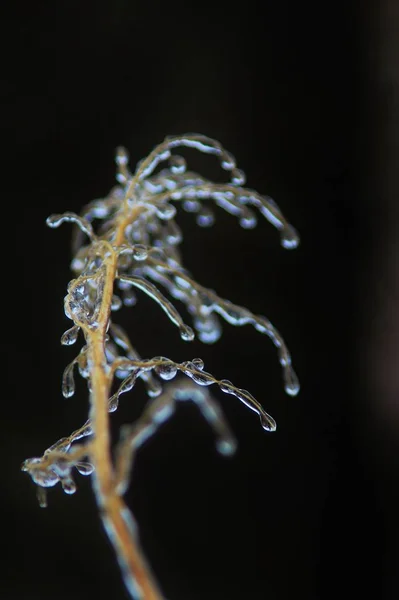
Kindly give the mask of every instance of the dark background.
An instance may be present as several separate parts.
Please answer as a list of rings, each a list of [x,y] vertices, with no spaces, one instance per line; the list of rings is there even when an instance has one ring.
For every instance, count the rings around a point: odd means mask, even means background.
[[[121,318],[142,356],[165,355],[180,361],[200,355],[211,373],[250,390],[278,421],[277,433],[265,434],[256,417],[231,396],[217,395],[240,444],[236,456],[226,460],[216,454],[212,434],[193,406],[180,407],[177,414],[140,453],[129,496],[147,556],[168,600],[287,600],[295,596],[315,600],[369,594],[383,600],[397,599],[399,544],[397,508],[399,404],[396,271],[398,106],[398,10],[393,3],[251,1],[235,5],[172,2],[104,2],[13,5],[15,13],[3,17],[3,96],[1,118],[3,146],[2,255],[2,549],[0,595],[6,600],[127,599],[113,553],[100,525],[89,482],[80,476],[76,496],[68,497],[57,488],[50,490],[48,510],[38,508],[33,484],[19,470],[22,459],[36,455],[86,421],[88,399],[83,389],[67,402],[60,394],[62,368],[74,357],[74,349],[61,348],[58,338],[69,325],[61,304],[70,275],[70,227],[53,232],[44,226],[49,213],[76,210],[92,199],[106,194],[114,184],[114,149],[121,143],[129,149],[132,167],[167,135],[195,131],[219,139],[237,158],[250,187],[271,195],[302,237],[296,251],[283,250],[276,231],[262,219],[254,231],[243,231],[232,217],[218,212],[215,228],[199,230],[190,215],[182,214],[184,262],[198,280],[233,301],[269,317],[287,340],[302,387],[298,398],[285,397],[274,346],[252,329],[226,326],[217,346],[186,345],[158,308],[142,297],[135,309],[124,309]],[[140,384],[113,417],[114,426],[137,419],[146,401]],[[193,167],[220,176],[211,159],[189,154]]]

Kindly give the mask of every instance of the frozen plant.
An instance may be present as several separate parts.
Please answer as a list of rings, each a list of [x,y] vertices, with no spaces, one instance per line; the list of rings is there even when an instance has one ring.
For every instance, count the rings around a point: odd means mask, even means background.
[[[218,405],[208,392],[208,386],[214,385],[227,394],[233,395],[258,415],[264,430],[275,431],[275,421],[249,392],[224,379],[219,380],[205,370],[201,359],[196,358],[180,363],[163,356],[143,360],[125,332],[114,320],[114,313],[124,305],[134,305],[136,289],[155,301],[178,330],[183,341],[191,342],[196,334],[203,343],[215,343],[221,335],[221,319],[237,327],[248,324],[271,339],[277,349],[286,392],[292,396],[298,393],[299,385],[291,364],[291,357],[280,334],[267,319],[218,296],[216,292],[197,283],[183,265],[178,246],[182,239],[182,234],[175,220],[176,204],[195,214],[199,226],[211,226],[214,216],[209,204],[213,203],[238,218],[242,228],[253,228],[256,224],[255,209],[280,231],[282,246],[294,249],[298,244],[298,235],[287,222],[272,199],[245,187],[245,175],[236,165],[234,157],[215,140],[196,134],[168,137],[130,172],[126,150],[118,147],[116,155],[118,185],[104,198],[89,203],[80,215],[70,212],[48,217],[47,223],[52,229],[68,221],[78,226],[71,268],[76,276],[70,281],[64,303],[65,314],[74,324],[62,335],[61,344],[74,345],[81,331],[84,344],[73,361],[65,368],[62,380],[62,393],[67,399],[75,392],[74,373],[76,369],[87,382],[90,401],[89,419],[81,427],[46,450],[42,457],[26,459],[22,467],[37,485],[39,504],[46,507],[46,489],[60,483],[67,495],[76,492],[75,469],[82,475],[91,475],[97,504],[106,531],[115,550],[129,595],[135,599],[160,600],[163,596],[141,550],[134,518],[123,499],[129,484],[135,452],[173,413],[178,402],[193,401],[215,431],[217,448],[223,454],[232,454],[235,448],[235,439]],[[116,448],[111,448],[109,413],[117,409],[121,395],[132,390],[138,379],[143,381],[150,399],[147,408],[137,422],[123,428]],[[214,183],[197,173],[187,170],[185,158],[172,152],[178,147],[187,147],[215,156],[229,176],[229,183]],[[186,324],[169,297],[182,302],[191,318],[193,328]],[[116,392],[111,391],[116,379],[122,380]],[[179,373],[185,376],[163,387]]]

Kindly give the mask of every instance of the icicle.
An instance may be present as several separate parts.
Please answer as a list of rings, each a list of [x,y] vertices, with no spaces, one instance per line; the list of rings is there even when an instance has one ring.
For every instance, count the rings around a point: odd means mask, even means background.
[[[192,329],[184,323],[180,315],[172,303],[163,296],[155,286],[144,279],[136,277],[119,276],[119,278],[122,282],[126,282],[131,284],[145,292],[150,297],[157,302],[172,322],[179,328],[182,339],[186,341],[191,341],[194,337],[194,333]]]
[[[64,332],[64,333],[61,338],[61,344],[64,345],[68,345],[66,346],[72,345],[76,342],[80,328],[79,326],[75,325],[73,327]]]
[[[65,398],[68,398],[73,396],[75,392],[75,384],[73,372],[74,367],[76,363],[77,359],[74,359],[65,369],[63,373],[62,382],[62,393]]]

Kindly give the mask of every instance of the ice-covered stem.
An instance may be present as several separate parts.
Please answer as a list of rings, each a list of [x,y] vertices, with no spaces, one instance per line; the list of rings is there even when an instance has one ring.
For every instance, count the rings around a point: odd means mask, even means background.
[[[172,190],[161,190],[159,195],[154,195],[153,202],[163,205],[167,200],[179,200],[183,198],[211,198],[226,211],[239,215],[242,226],[246,228],[252,228],[256,223],[256,219],[248,209],[246,205],[251,204],[259,210],[263,216],[281,232],[282,245],[288,249],[297,247],[299,240],[298,234],[293,227],[289,224],[276,204],[270,197],[261,195],[255,191],[241,187],[246,181],[245,174],[237,168],[235,158],[217,141],[206,136],[195,134],[187,134],[183,136],[169,136],[150,153],[148,157],[141,161],[138,165],[134,175],[130,180],[126,195],[125,202],[139,189],[141,182],[151,176],[160,163],[172,158],[172,150],[178,147],[187,147],[196,149],[203,153],[218,156],[222,169],[231,173],[231,184],[221,185],[209,182],[195,174],[187,180],[180,180],[180,187],[172,186]],[[127,159],[127,155],[122,153],[123,149],[119,149],[119,160],[122,179],[125,180],[126,175],[123,169]],[[185,170],[185,163],[181,164],[171,172],[178,173]]]
[[[115,487],[111,451],[108,403],[112,381],[105,351],[107,330],[111,311],[114,283],[116,275],[118,254],[113,247],[105,243],[102,259],[102,274],[103,282],[100,299],[96,307],[95,321],[84,321],[70,310],[70,304],[66,311],[73,315],[75,324],[81,327],[85,336],[88,349],[88,359],[91,365],[90,370],[91,391],[90,396],[90,418],[94,437],[90,446],[90,454],[95,472],[95,489],[97,501],[105,528],[116,551],[126,585],[132,596],[152,600],[160,600],[162,596],[139,547],[137,540],[132,534],[130,524],[132,517],[123,499]],[[134,217],[134,213],[140,210],[130,209],[121,219],[115,234],[114,246],[119,246],[123,240],[126,222]]]
[[[93,201],[84,208],[80,216],[70,212],[49,217],[46,224],[55,228],[64,222],[77,224],[72,268],[77,277],[69,283],[64,303],[65,315],[74,322],[61,338],[62,345],[73,345],[82,331],[85,343],[76,357],[64,370],[62,388],[63,397],[69,398],[75,392],[74,375],[75,366],[87,381],[90,395],[90,416],[84,425],[46,450],[42,457],[25,460],[23,468],[38,486],[40,505],[46,506],[46,489],[60,483],[67,494],[75,493],[73,469],[84,475],[93,474],[95,494],[103,523],[116,552],[127,588],[132,598],[140,600],[160,600],[162,596],[141,551],[134,520],[123,499],[129,480],[135,449],[151,436],[173,412],[178,401],[193,400],[215,431],[218,451],[227,454],[234,450],[235,442],[218,406],[206,389],[215,384],[224,393],[233,395],[259,416],[264,430],[275,431],[275,421],[249,392],[224,379],[219,380],[204,370],[203,362],[198,358],[179,363],[163,356],[142,360],[121,327],[112,322],[111,315],[124,304],[131,306],[136,301],[132,287],[144,293],[159,305],[187,343],[193,339],[194,331],[185,323],[172,302],[160,292],[157,285],[162,285],[170,296],[184,302],[200,341],[213,344],[221,335],[218,316],[234,325],[251,324],[256,330],[269,336],[277,348],[284,373],[285,390],[293,396],[299,391],[299,385],[291,365],[291,357],[281,335],[265,317],[253,315],[248,309],[235,305],[200,285],[184,269],[177,246],[182,241],[182,233],[174,220],[176,200],[187,212],[197,213],[197,223],[203,227],[213,224],[213,212],[203,203],[208,200],[238,218],[242,227],[249,229],[256,225],[255,208],[280,231],[284,248],[295,248],[300,239],[272,199],[244,187],[245,175],[236,165],[234,157],[216,141],[198,134],[168,137],[139,163],[133,176],[129,170],[127,152],[122,148],[117,149],[118,184],[106,198]],[[113,462],[108,414],[117,409],[120,395],[131,391],[138,379],[144,380],[149,397],[153,399],[140,419],[132,426],[125,428]],[[195,173],[186,170],[185,158],[171,154],[177,147],[189,147],[217,157],[222,168],[230,174],[230,182],[223,184],[216,184]],[[172,380],[179,372],[192,381],[173,385],[163,392],[162,382]],[[114,377],[123,380],[116,392],[110,395]],[[156,171],[163,161],[168,161],[168,168]]]
[[[177,363],[165,357],[160,356],[147,360],[133,360],[123,359],[115,365],[115,369],[123,369],[131,372],[123,381],[119,388],[109,401],[109,411],[112,412],[117,408],[120,395],[132,389],[137,379],[143,372],[154,370],[160,378],[168,381],[174,378],[178,371],[182,373],[188,377],[199,386],[208,386],[217,384],[224,393],[231,394],[237,398],[249,408],[259,415],[262,427],[266,430],[273,431],[276,429],[276,424],[273,418],[266,412],[258,401],[246,390],[238,388],[226,379],[218,380],[210,373],[203,370],[204,364],[202,360],[197,358],[181,363]]]
[[[121,433],[121,439],[116,450],[116,472],[115,483],[118,490],[121,494],[125,493],[129,485],[132,469],[134,453],[146,440],[150,438],[165,421],[171,417],[176,407],[177,402],[188,401],[194,402],[214,430],[217,438],[216,443],[217,448],[221,454],[230,455],[234,453],[236,446],[236,441],[218,405],[212,398],[207,390],[199,388],[193,384],[182,382],[169,386],[167,390],[148,407],[138,421],[130,426],[125,426]]]
[[[141,213],[141,207],[126,207],[119,220],[115,233],[113,246],[106,241],[98,242],[96,250],[101,259],[101,265],[92,276],[84,275],[70,283],[65,301],[65,312],[74,322],[74,326],[82,329],[86,341],[88,361],[90,365],[90,415],[91,427],[94,435],[90,445],[90,457],[94,466],[96,499],[105,528],[116,551],[126,585],[133,597],[155,600],[163,598],[145,561],[137,540],[131,533],[131,515],[121,496],[116,490],[114,483],[114,475],[111,452],[108,403],[112,381],[111,372],[106,355],[106,334],[109,324],[118,257],[117,248],[123,243],[125,227]],[[91,311],[82,289],[86,283],[91,281],[96,284],[96,298]],[[48,222],[54,227],[66,220],[75,219],[75,215],[69,213],[65,216],[52,217]],[[82,227],[85,233],[91,233],[91,227]],[[93,244],[97,244],[94,237]]]

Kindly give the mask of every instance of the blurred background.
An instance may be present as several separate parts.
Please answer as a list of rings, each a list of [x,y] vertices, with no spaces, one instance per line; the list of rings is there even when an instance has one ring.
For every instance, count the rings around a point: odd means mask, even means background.
[[[80,476],[76,495],[69,497],[56,488],[50,491],[48,509],[38,508],[33,483],[19,469],[24,458],[40,455],[47,447],[82,424],[87,419],[87,394],[81,384],[75,397],[65,401],[60,390],[62,369],[74,358],[74,348],[62,348],[58,340],[69,324],[63,312],[63,299],[69,278],[71,227],[65,226],[54,232],[44,227],[47,214],[79,209],[90,200],[106,195],[115,182],[114,150],[118,144],[129,148],[132,167],[167,135],[195,131],[216,138],[235,155],[248,180],[248,186],[273,197],[301,236],[301,246],[292,252],[281,248],[277,231],[262,219],[254,231],[241,230],[234,218],[219,211],[214,228],[200,230],[185,212],[178,220],[184,230],[183,257],[196,279],[222,296],[270,318],[287,341],[302,388],[297,399],[285,396],[275,350],[269,340],[248,327],[234,328],[226,324],[218,345],[185,344],[158,308],[141,296],[135,309],[123,309],[121,319],[142,356],[165,355],[180,361],[201,355],[209,372],[250,390],[279,423],[275,434],[264,433],[256,416],[231,396],[217,395],[240,444],[236,456],[227,460],[217,455],[212,434],[193,406],[181,406],[173,419],[139,453],[129,496],[148,558],[168,600],[289,600],[294,594],[312,600],[369,594],[384,600],[397,599],[399,588],[399,317],[398,176],[399,126],[399,4],[394,1],[276,2],[214,3],[210,10],[203,3],[114,0],[102,3],[16,3],[2,19],[2,109],[0,116],[3,149],[2,254],[2,480],[1,495],[3,526],[0,595],[4,600],[127,599],[112,550],[101,527],[89,481]],[[139,384],[113,417],[115,440],[120,425],[138,418],[146,402],[143,388]],[[192,167],[211,177],[222,177],[211,158],[186,153]]]

